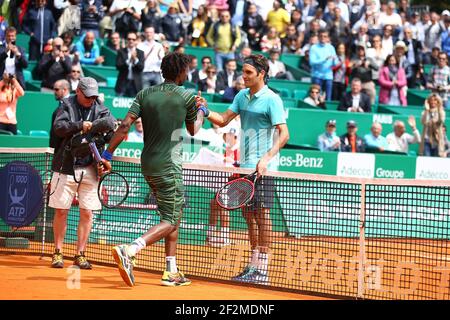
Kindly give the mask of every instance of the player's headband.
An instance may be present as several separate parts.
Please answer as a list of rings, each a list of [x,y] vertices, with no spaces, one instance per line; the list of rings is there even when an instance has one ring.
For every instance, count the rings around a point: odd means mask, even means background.
[[[265,71],[265,75],[264,80],[266,83],[268,79],[268,70],[266,70],[259,64],[254,61],[254,59],[250,58],[245,58],[243,64],[248,64],[254,67],[257,71],[259,74],[261,71]]]

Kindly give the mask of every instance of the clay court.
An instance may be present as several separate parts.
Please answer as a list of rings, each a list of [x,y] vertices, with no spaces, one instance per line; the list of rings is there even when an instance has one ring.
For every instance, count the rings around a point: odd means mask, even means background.
[[[0,287],[0,300],[38,299],[43,300],[63,300],[70,299],[103,300],[107,299],[128,300],[138,299],[155,300],[248,300],[315,300],[323,298],[273,290],[238,286],[227,284],[194,279],[191,286],[174,288],[165,287],[160,285],[160,274],[135,271],[136,286],[132,288],[126,286],[115,268],[97,265],[91,270],[81,270],[80,288],[69,289],[67,285],[76,287],[76,283],[70,281],[71,273],[70,262],[66,260],[66,267],[62,269],[51,269],[49,266],[51,259],[47,257],[41,258],[37,256],[14,255],[1,253],[0,258],[0,277],[2,281]]]

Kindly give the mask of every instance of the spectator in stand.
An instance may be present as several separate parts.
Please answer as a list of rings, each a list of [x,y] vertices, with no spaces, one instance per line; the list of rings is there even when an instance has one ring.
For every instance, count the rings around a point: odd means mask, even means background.
[[[57,136],[54,130],[53,123],[55,119],[60,107],[62,103],[62,100],[70,97],[71,90],[70,89],[70,85],[68,81],[64,79],[55,82],[54,87],[54,92],[55,100],[58,101],[58,105],[52,114],[50,125],[49,138],[49,147],[54,148],[54,153],[57,153],[63,139],[63,138]]]
[[[213,21],[217,21],[217,17],[223,12],[229,10],[229,5],[227,0],[207,0],[206,3],[207,8],[210,13]]]
[[[406,78],[405,71],[398,63],[396,56],[390,54],[386,59],[383,67],[380,71],[379,76],[379,83],[380,87],[379,98],[379,104],[386,104],[396,106],[400,105],[407,106],[406,92],[407,86],[407,82]]]
[[[357,78],[361,80],[362,85],[362,89],[369,95],[371,104],[374,104],[376,92],[375,85],[372,79],[372,73],[374,70],[378,71],[379,69],[378,65],[370,58],[366,57],[365,48],[364,44],[358,44],[357,49],[357,57],[351,61],[352,68],[351,78]]]
[[[332,99],[332,95],[333,75],[332,67],[337,64],[337,57],[336,52],[334,48],[329,42],[329,35],[327,31],[322,30],[319,35],[320,43],[312,46],[310,50],[310,61],[312,77],[312,83],[317,84],[321,87],[321,90],[326,92],[326,98],[328,102]]]
[[[421,141],[419,149],[419,154],[424,156],[441,157],[445,157],[444,132],[443,128],[446,116],[443,105],[443,102],[441,98],[438,94],[433,93],[425,100],[425,109],[422,113],[421,117],[421,121],[423,129],[421,137]]]
[[[178,45],[174,47],[173,51],[174,53],[183,54],[185,53],[185,47],[182,45]]]
[[[78,64],[74,64],[76,65],[72,65],[71,72],[68,78],[68,81],[70,85],[70,92],[74,94],[78,86],[79,82],[81,78],[81,74],[82,70],[80,65]]]
[[[351,47],[350,47],[352,52],[356,52],[356,46],[360,43],[364,43],[367,48],[371,48],[370,40],[370,36],[368,32],[369,30],[367,23],[364,23],[360,25],[360,26],[357,30],[353,29],[352,33],[351,42]],[[381,47],[381,42],[380,44],[380,49]]]
[[[144,66],[142,77],[142,83],[143,87],[151,86],[160,84],[162,82],[162,78],[160,70],[162,60],[165,55],[164,49],[161,43],[155,41],[155,29],[152,27],[148,27],[144,29],[145,41],[139,44],[137,48],[145,53],[143,58]]]
[[[266,35],[263,36],[260,43],[262,53],[263,52],[268,52],[272,50],[281,50],[281,40],[278,36],[276,29],[277,28],[271,27]]]
[[[187,81],[197,84],[199,80],[198,60],[194,55],[189,55],[190,60],[189,67],[189,71],[187,75]]]
[[[142,120],[143,119],[139,118],[135,120],[134,125],[134,130],[130,132],[129,133],[126,141],[129,142],[139,142],[143,143],[143,133],[144,135],[143,128]]]
[[[308,95],[303,101],[313,106],[318,107],[324,109],[326,109],[325,100],[325,94],[321,94],[321,90],[320,86],[316,84],[312,84],[308,92]]]
[[[334,17],[334,9],[336,8],[336,4],[335,0],[327,0],[325,10],[323,16],[323,20],[328,24]]]
[[[264,20],[258,12],[255,4],[250,3],[244,17],[242,29],[247,34],[248,44],[252,50],[260,50],[260,41],[264,33]]]
[[[100,38],[99,24],[104,15],[103,8],[101,0],[81,0],[80,6],[81,8],[81,29],[80,33],[83,34],[87,32],[93,32],[96,38]]]
[[[87,32],[85,35],[81,36],[80,40],[76,43],[75,47],[76,52],[80,58],[80,63],[83,65],[96,65],[104,63],[104,57],[100,55],[100,50],[98,45],[95,40],[95,36],[93,32]]]
[[[269,65],[269,77],[271,78],[282,79],[291,80],[289,81],[295,80],[295,79],[291,72],[287,70],[285,64],[279,60],[280,58],[280,53],[278,50],[272,49],[269,53],[269,57],[268,61]]]
[[[65,32],[71,31],[76,34],[80,31],[81,25],[80,26],[81,18],[81,13],[79,4],[79,0],[69,0],[70,5],[67,6],[58,20],[58,24],[57,28],[58,32],[58,35],[62,36]]]
[[[431,12],[430,17],[431,18],[429,23],[425,25],[423,53],[424,57],[423,57],[425,64],[430,63],[429,58],[430,52],[432,48],[436,47],[441,49],[441,42],[440,36],[443,29],[439,22],[440,16],[435,12]]]
[[[216,88],[216,92],[222,94],[223,94],[226,89],[227,88],[231,88],[233,85],[233,81],[235,81],[239,75],[240,74],[236,71],[237,69],[237,64],[235,59],[230,59],[226,61],[225,66],[225,70],[220,71],[217,73]]]
[[[306,50],[302,59],[301,59],[299,67],[309,73],[311,72],[311,68],[309,58],[309,50]]]
[[[401,30],[402,25],[403,25],[401,17],[396,11],[396,3],[393,1],[389,1],[385,12],[381,12],[379,18],[382,25],[382,26],[389,25],[393,27],[393,33],[395,37],[397,37]]]
[[[127,36],[127,47],[123,49],[119,50],[116,61],[116,67],[119,72],[115,88],[115,92],[120,96],[135,97],[138,92],[143,89],[142,80],[142,72],[144,69],[144,52],[137,48],[137,34],[134,32],[129,32]]]
[[[300,49],[300,43],[298,34],[295,25],[292,24],[287,27],[286,33],[286,37],[282,40],[282,53],[288,53],[295,54],[299,53]]]
[[[408,123],[412,130],[413,135],[406,133],[405,125],[403,121],[397,120],[394,123],[393,128],[393,132],[388,134],[386,137],[387,142],[389,146],[389,150],[399,152],[409,153],[409,145],[415,143],[420,143],[421,139],[420,134],[416,126],[416,121],[414,116],[410,116],[408,119]]]
[[[327,29],[329,30],[331,39],[331,43],[335,46],[339,43],[348,43],[350,35],[350,29],[347,23],[341,15],[341,8],[337,6],[334,10],[334,15],[332,19],[328,23]]]
[[[192,21],[189,25],[187,31],[188,37],[192,46],[199,47],[207,47],[208,45],[206,38],[207,33],[212,23],[212,21],[208,14],[207,8],[203,5],[198,6],[197,16]]]
[[[17,102],[19,98],[25,94],[25,93],[19,82],[17,80],[15,76],[7,73],[3,73],[2,79],[0,81],[0,130],[8,131],[17,136],[17,125],[16,112]]]
[[[212,61],[210,57],[207,56],[203,56],[201,60],[202,65],[200,70],[199,71],[198,75],[199,77],[199,81],[207,78],[207,68],[212,65]]]
[[[425,35],[424,34],[425,30],[423,25],[420,21],[419,18],[420,16],[418,12],[412,12],[410,20],[404,24],[404,29],[406,28],[407,28],[411,29],[412,33],[412,39],[414,39],[418,41],[422,44],[423,44]]]
[[[417,74],[421,60],[422,44],[419,40],[413,39],[413,30],[409,27],[405,27],[403,30],[403,40],[406,46],[406,57],[411,67],[413,75],[408,83],[408,88],[416,88],[415,78],[412,78]]]
[[[337,110],[343,111],[354,112],[371,112],[371,107],[370,98],[367,94],[362,91],[362,85],[361,80],[357,78],[353,78],[351,82],[351,91],[344,94],[341,99]]]
[[[237,79],[233,81],[233,84],[231,88],[226,88],[222,96],[222,102],[226,102],[229,103],[233,102],[234,98],[240,90],[241,90],[245,88],[245,84],[242,75],[235,78]]]
[[[347,133],[341,136],[340,139],[341,143],[340,144],[340,151],[343,152],[347,152],[358,153],[365,152],[365,144],[363,139],[357,135],[357,132],[358,128],[356,122],[352,120],[351,120],[347,122]]]
[[[69,58],[71,62],[72,65],[79,64],[79,56],[74,55],[76,54],[71,54],[69,49],[64,43],[61,48],[61,50],[65,56]]]
[[[297,29],[301,25],[303,21],[302,20],[302,13],[299,8],[294,10],[291,13],[291,25],[292,25]]]
[[[123,46],[121,41],[120,36],[118,32],[113,32],[109,37],[108,42],[107,40],[106,46],[117,53]]]
[[[68,49],[71,54],[75,51],[75,46],[74,39],[75,35],[74,31],[71,30],[67,31],[60,35],[63,40],[64,44]]]
[[[158,4],[156,0],[148,0],[146,6],[142,9],[141,14],[142,30],[144,30],[148,27],[153,27],[156,33],[160,33],[161,31],[161,14],[159,10]]]
[[[166,41],[168,41],[172,47],[183,43],[184,41],[185,31],[181,17],[179,14],[179,9],[178,5],[174,2],[169,8],[168,13],[162,17],[161,24],[161,30],[165,37]]]
[[[169,10],[171,5],[179,5],[177,4],[181,1],[179,0],[158,0],[159,4],[159,10],[161,14],[162,17],[166,15],[167,14]]]
[[[309,52],[312,45],[319,43],[319,38],[318,34],[313,34],[309,39],[309,43],[305,44],[300,50],[299,53],[301,56],[305,56],[306,54],[307,51],[308,53],[308,59],[309,57]],[[309,61],[308,63],[308,69],[312,68],[309,65]]]
[[[57,80],[66,79],[70,75],[72,66],[71,60],[69,56],[66,56],[62,50],[63,44],[63,40],[60,38],[55,38],[53,41],[52,48],[51,52],[45,54],[39,62],[37,69],[42,76],[41,89],[42,92],[49,92],[53,93],[54,84]]]
[[[397,62],[400,68],[402,68],[405,72],[407,80],[407,85],[410,89],[411,88],[415,87],[415,83],[416,75],[414,72],[413,68],[406,55],[407,48],[406,44],[402,41],[400,40],[395,44],[394,54],[397,60]]]
[[[250,47],[246,46],[244,46],[236,56],[236,60],[238,64],[238,65],[242,65],[244,60],[250,56],[252,55],[252,50]]]
[[[283,7],[283,3],[279,0],[273,0],[273,10],[269,11],[266,21],[269,28],[275,28],[278,35],[280,35],[280,38],[284,38],[286,34],[286,29],[290,22],[290,15]]]
[[[440,49],[438,47],[434,47],[431,52],[431,55],[429,57],[430,64],[434,66],[437,66],[439,62],[439,57]]]
[[[164,54],[164,56],[170,53],[171,46],[169,42],[167,41],[162,41],[161,44],[163,48]]]
[[[369,149],[382,152],[389,149],[389,146],[387,142],[386,138],[381,135],[382,131],[382,126],[379,122],[374,122],[371,127],[371,133],[365,135],[364,138],[365,144],[367,149]]]
[[[395,43],[393,35],[392,37],[393,31],[393,27],[390,25],[385,25],[383,28],[383,33],[381,46],[383,51],[384,56],[386,56],[393,53],[394,51],[394,43]]]
[[[343,95],[346,91],[351,71],[350,59],[346,56],[346,47],[344,43],[339,43],[336,48],[337,54],[337,58],[338,62],[333,68],[333,89],[332,100],[336,101],[340,101]]]
[[[311,43],[311,39],[312,37],[316,37],[319,35],[319,31],[321,30],[320,24],[318,20],[313,20],[309,23],[305,22],[298,27],[297,30],[299,34],[299,40],[300,46],[303,46],[309,43]]]
[[[450,109],[450,101],[449,97],[450,89],[450,68],[448,65],[448,55],[444,52],[440,52],[438,56],[438,65],[433,67],[430,72],[427,85],[427,88],[432,90],[432,92],[438,94],[441,98],[443,104],[445,108]]]
[[[450,15],[445,18],[444,23],[445,28],[444,29],[442,32],[441,36],[442,46],[442,51],[446,53],[448,57],[449,55],[450,57]]]
[[[25,88],[25,81],[23,73],[23,69],[25,69],[28,67],[28,63],[26,57],[24,48],[16,45],[16,38],[17,32],[14,27],[8,27],[5,31],[5,41],[0,47],[0,75],[7,74],[12,74],[19,83],[22,88]]]
[[[8,26],[8,25],[3,16],[0,15],[0,45],[2,45],[4,43],[6,35],[6,33],[5,33]]]
[[[22,22],[20,19],[19,12],[20,14],[23,10],[19,7],[22,6],[25,1],[20,1],[22,0],[17,1],[13,0],[8,1],[4,0],[0,0],[0,17],[3,17],[5,23],[5,27],[6,27],[10,26],[15,28],[20,31],[20,29]]]
[[[207,40],[210,45],[214,48],[215,54],[215,61],[218,71],[223,71],[224,61],[230,59],[235,59],[235,53],[241,42],[241,37],[240,30],[238,26],[233,26],[230,22],[230,14],[227,10],[220,13],[220,20],[212,25],[209,30],[207,34]]]
[[[217,92],[216,91],[216,86],[217,78],[216,73],[217,75],[217,70],[215,66],[213,65],[209,65],[206,70],[207,78],[203,79],[198,82],[198,90],[202,92],[213,93]]]
[[[108,15],[111,16],[111,23],[114,31],[119,32],[121,38],[126,38],[128,32],[135,31],[137,32],[139,27],[139,22],[141,18],[140,12],[141,12],[143,8],[140,1],[136,0],[129,0],[125,1],[121,0],[114,0],[112,4],[109,9]]]
[[[30,35],[29,50],[29,60],[40,60],[44,52],[44,47],[48,40],[54,37],[56,33],[56,22],[55,22],[51,11],[45,8],[47,0],[36,0],[35,7],[29,9],[24,18],[22,27],[24,32]]]
[[[336,131],[336,120],[328,120],[325,125],[325,132],[318,137],[318,147],[320,151],[339,151],[340,149],[340,143],[341,145],[340,137],[337,136]]]

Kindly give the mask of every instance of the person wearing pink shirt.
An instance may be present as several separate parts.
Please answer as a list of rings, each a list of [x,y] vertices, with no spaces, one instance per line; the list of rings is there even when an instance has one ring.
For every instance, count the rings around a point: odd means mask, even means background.
[[[24,91],[23,89],[17,80],[13,75],[4,72],[3,77],[0,81],[0,130],[3,130],[11,132],[15,135],[17,134],[17,127],[16,110],[18,98],[24,95]]]
[[[383,104],[407,106],[407,102],[405,90],[407,87],[407,83],[405,71],[404,69],[398,66],[397,60],[395,56],[391,54],[386,59],[384,65],[381,70],[379,74],[379,80],[378,80],[380,87],[379,99],[379,103]]]

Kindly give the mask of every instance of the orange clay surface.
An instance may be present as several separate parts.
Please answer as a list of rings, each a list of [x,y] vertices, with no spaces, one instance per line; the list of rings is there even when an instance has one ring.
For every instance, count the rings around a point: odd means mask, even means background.
[[[30,299],[57,300],[80,299],[92,300],[119,299],[128,300],[132,299],[183,300],[238,300],[242,299],[259,300],[285,300],[289,299],[308,300],[316,300],[324,298],[258,288],[246,287],[194,279],[191,285],[177,288],[160,286],[161,274],[157,274],[135,271],[136,285],[132,288],[128,287],[122,280],[117,269],[93,264],[93,270],[80,270],[80,281],[71,281],[72,277],[77,279],[74,269],[69,268],[73,262],[65,260],[65,269],[53,269],[49,267],[51,259],[47,257],[42,258],[35,256],[0,254],[0,300]]]

